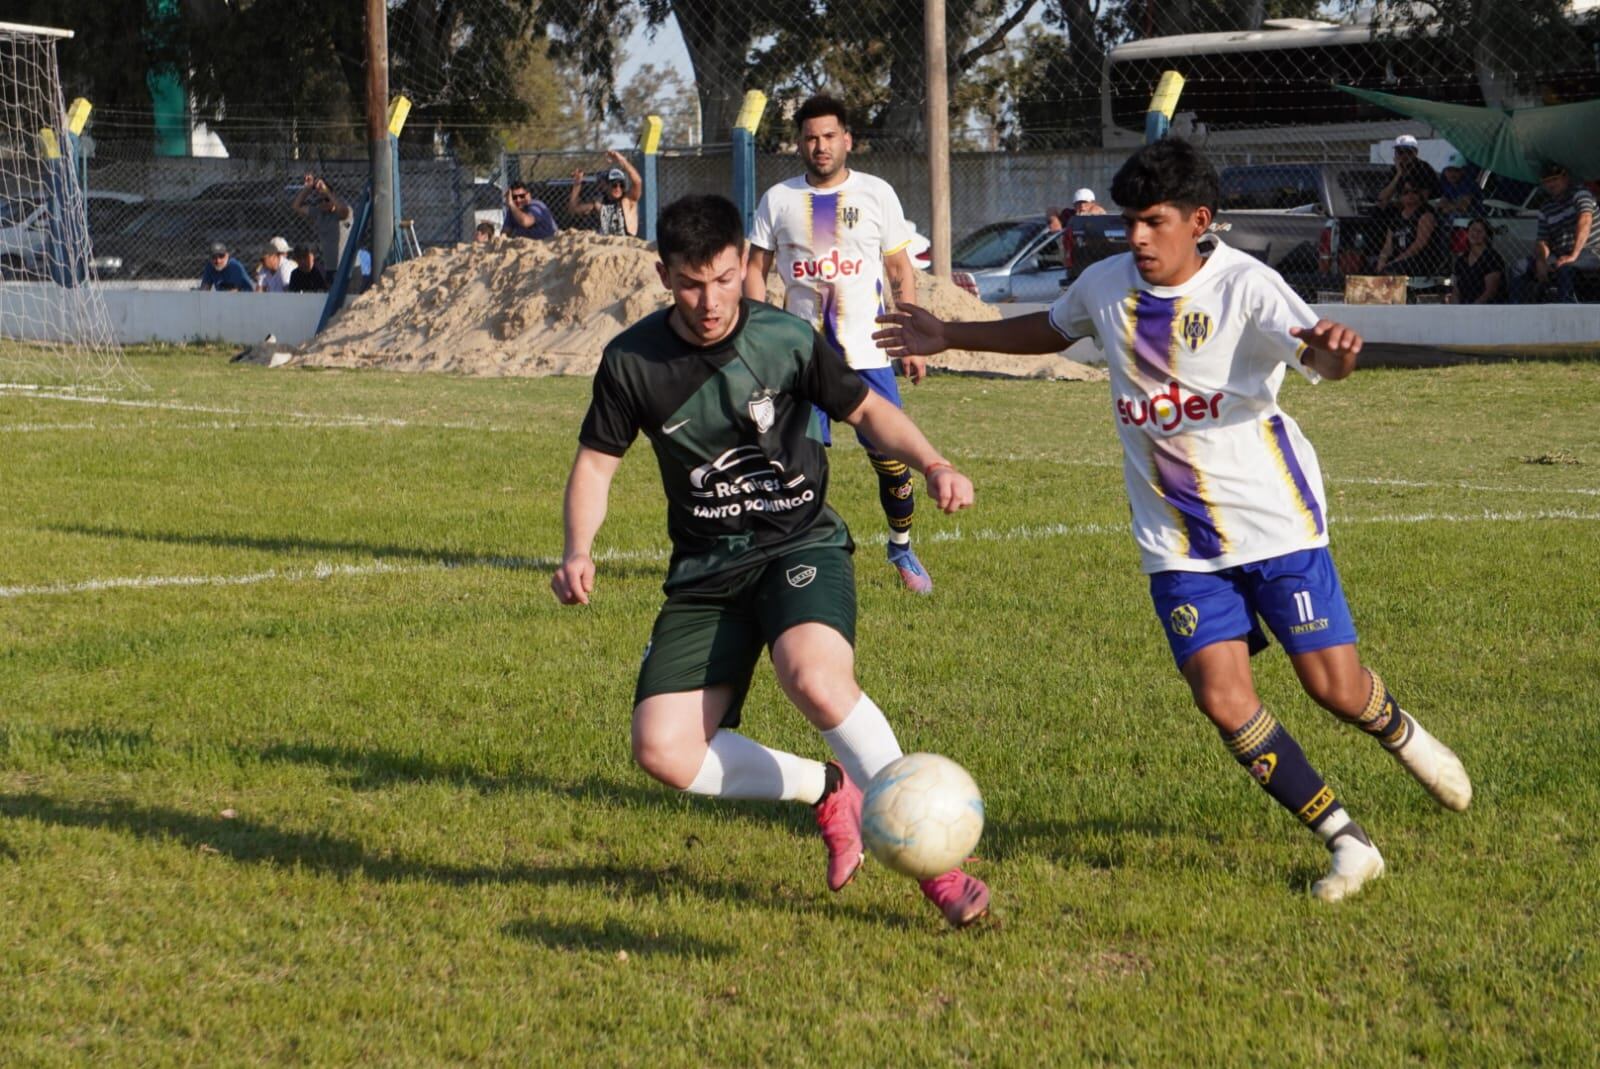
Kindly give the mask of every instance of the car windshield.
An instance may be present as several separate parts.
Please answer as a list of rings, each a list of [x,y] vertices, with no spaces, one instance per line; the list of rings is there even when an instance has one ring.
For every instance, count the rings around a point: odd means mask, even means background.
[[[957,244],[952,251],[952,266],[969,270],[999,267],[1011,261],[1038,232],[1044,223],[1033,220],[1012,220],[987,225],[972,233]]]

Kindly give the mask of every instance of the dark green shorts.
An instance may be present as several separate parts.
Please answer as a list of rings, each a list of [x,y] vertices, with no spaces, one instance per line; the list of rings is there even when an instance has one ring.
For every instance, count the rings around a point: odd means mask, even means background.
[[[734,694],[722,726],[735,727],[761,652],[786,630],[801,623],[818,622],[831,627],[855,644],[856,598],[851,552],[842,547],[810,547],[797,550],[734,576],[723,590],[670,593],[657,618],[642,662],[635,694],[635,704],[653,695],[700,690],[718,684],[731,684]]]

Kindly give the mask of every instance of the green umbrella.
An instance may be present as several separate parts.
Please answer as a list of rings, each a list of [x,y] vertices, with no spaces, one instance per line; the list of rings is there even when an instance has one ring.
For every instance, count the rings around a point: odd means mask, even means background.
[[[1593,135],[1600,126],[1600,99],[1575,103],[1510,110],[1445,103],[1339,85],[1342,90],[1406,116],[1428,123],[1472,162],[1500,174],[1530,182],[1538,182],[1540,162],[1551,159],[1565,165],[1576,180],[1600,177],[1600,139]]]

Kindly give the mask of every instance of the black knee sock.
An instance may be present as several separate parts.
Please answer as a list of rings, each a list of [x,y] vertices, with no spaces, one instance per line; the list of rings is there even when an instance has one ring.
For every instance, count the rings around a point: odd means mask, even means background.
[[[1298,744],[1282,725],[1262,706],[1245,725],[1235,732],[1221,732],[1224,742],[1237,761],[1246,768],[1269,795],[1310,829],[1317,831],[1343,809],[1331,790],[1311,765]],[[1334,823],[1342,826],[1349,818],[1339,818]]]
[[[869,453],[869,459],[878,476],[880,501],[892,532],[907,532],[911,528],[915,505],[913,479],[911,469],[902,462],[881,454]]]
[[[1398,750],[1409,740],[1411,732],[1411,720],[1403,711],[1378,674],[1368,669],[1371,687],[1368,699],[1362,712],[1353,717],[1341,715],[1340,719],[1352,724],[1376,738],[1385,749],[1392,751]]]

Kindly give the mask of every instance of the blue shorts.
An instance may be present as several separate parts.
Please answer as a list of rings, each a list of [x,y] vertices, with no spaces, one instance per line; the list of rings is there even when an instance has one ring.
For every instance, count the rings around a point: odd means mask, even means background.
[[[1330,551],[1323,546],[1213,572],[1164,571],[1150,575],[1151,596],[1179,669],[1196,651],[1218,642],[1245,638],[1253,655],[1270,644],[1261,626],[1262,619],[1290,654],[1304,653],[1357,642],[1357,635]]]
[[[856,374],[865,381],[870,390],[892,402],[898,408],[903,408],[901,397],[896,380],[894,367],[888,367],[857,370]],[[831,446],[830,418],[818,408],[821,421],[822,439],[825,446]],[[874,450],[873,446],[858,430],[856,436],[859,443],[868,450]]]

